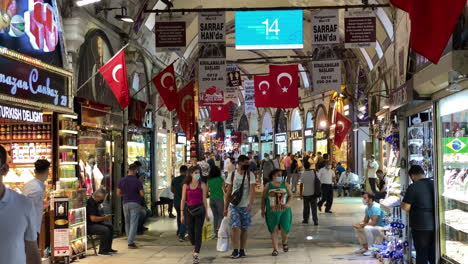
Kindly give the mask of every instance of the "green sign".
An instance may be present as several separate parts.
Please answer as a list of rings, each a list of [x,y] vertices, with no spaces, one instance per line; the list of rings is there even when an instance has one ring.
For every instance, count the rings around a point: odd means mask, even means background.
[[[458,138],[450,137],[448,138],[444,138],[444,153],[468,153],[468,137],[460,137]]]

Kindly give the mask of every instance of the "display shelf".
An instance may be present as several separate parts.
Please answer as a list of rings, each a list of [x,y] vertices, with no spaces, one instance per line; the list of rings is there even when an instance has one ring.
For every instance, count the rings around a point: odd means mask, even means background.
[[[71,242],[69,243],[72,243],[82,239],[86,238],[86,235],[79,237],[69,241]]]
[[[78,133],[78,131],[70,130],[59,130],[59,133],[64,134],[70,134],[77,135]]]
[[[7,143],[5,144],[12,143],[10,144],[19,143],[52,143],[52,140],[50,139],[11,139],[9,140],[1,140],[2,143]]]
[[[443,193],[443,197],[447,198],[448,199],[452,200],[466,204],[468,204],[468,196],[461,194],[457,193],[459,192],[448,192],[447,191]],[[459,199],[461,198],[466,198],[464,199]]]
[[[463,211],[458,209],[453,209],[455,210],[450,210],[445,212],[445,224],[458,231],[463,233],[468,234],[468,212]]]
[[[460,263],[460,264],[464,263],[468,263],[468,243],[464,242],[456,241],[449,241],[451,240],[447,241],[447,253],[442,256],[442,257],[447,259],[452,263]]]
[[[59,146],[59,149],[62,150],[76,150],[79,148],[76,146]]]
[[[74,161],[74,162],[67,161],[65,162],[60,162],[60,165],[78,165],[78,162]]]
[[[86,223],[86,221],[81,221],[83,222],[76,223],[69,226],[71,228],[83,225],[87,224]],[[82,208],[78,208],[76,209],[80,209]],[[71,209],[69,210],[73,210],[75,209]]]

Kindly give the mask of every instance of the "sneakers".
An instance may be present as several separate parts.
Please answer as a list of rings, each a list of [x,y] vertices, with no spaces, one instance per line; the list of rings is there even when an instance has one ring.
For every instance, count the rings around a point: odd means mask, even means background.
[[[373,254],[372,251],[368,250],[366,251],[363,253],[361,253],[365,256],[371,256]]]
[[[112,253],[116,253],[119,251],[112,249],[110,249],[109,252]]]
[[[232,260],[233,259],[237,259],[241,257],[239,253],[238,249],[234,249],[231,255]]]
[[[314,222],[314,226],[318,226],[318,222]]]
[[[128,249],[137,249],[138,248],[136,244],[134,243],[128,245]]]
[[[198,254],[194,255],[193,256],[193,264],[199,264],[200,262],[200,260]]]
[[[241,258],[242,258],[246,257],[245,250],[244,249],[240,249],[239,254]]]
[[[330,211],[325,211],[325,213],[332,214],[334,212]]]
[[[362,254],[366,252],[367,250],[363,248],[361,248],[353,253],[358,254]]]
[[[302,224],[308,224],[308,221],[304,220],[303,219]]]
[[[107,256],[113,255],[109,252],[100,252],[97,254]]]

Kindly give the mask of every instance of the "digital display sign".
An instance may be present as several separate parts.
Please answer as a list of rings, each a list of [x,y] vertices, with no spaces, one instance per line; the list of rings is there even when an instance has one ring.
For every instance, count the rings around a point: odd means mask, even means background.
[[[274,49],[303,49],[303,10],[282,10],[280,11],[241,11],[235,12],[235,42],[237,50]]]

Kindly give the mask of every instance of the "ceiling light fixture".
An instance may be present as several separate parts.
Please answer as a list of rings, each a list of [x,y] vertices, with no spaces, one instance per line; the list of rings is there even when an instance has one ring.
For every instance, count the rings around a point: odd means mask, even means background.
[[[366,111],[366,106],[364,105],[360,107],[359,110],[359,111],[364,112]]]
[[[390,106],[389,105],[385,105],[384,104],[383,109],[388,110],[386,109],[390,109]]]
[[[325,128],[327,125],[327,121],[323,121],[325,120],[321,121],[320,121],[319,125],[321,126],[319,127]]]
[[[128,16],[126,7],[122,7],[118,8],[102,8],[96,9],[96,13],[98,13],[102,11],[118,10],[119,9],[121,10],[121,14],[115,15],[115,19],[122,21],[122,22],[133,23],[135,22],[133,18],[129,16]]]
[[[349,116],[349,111],[347,109],[344,113],[345,116]]]
[[[75,2],[78,7],[80,7],[96,3],[102,1],[100,0],[79,0]]]

